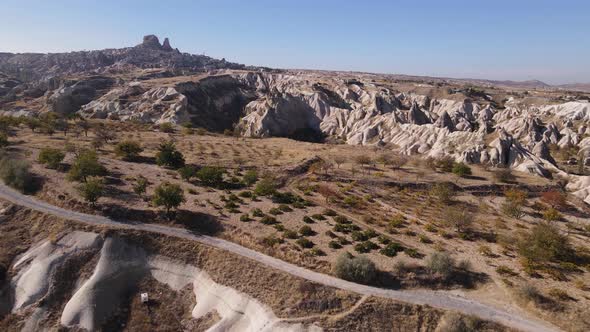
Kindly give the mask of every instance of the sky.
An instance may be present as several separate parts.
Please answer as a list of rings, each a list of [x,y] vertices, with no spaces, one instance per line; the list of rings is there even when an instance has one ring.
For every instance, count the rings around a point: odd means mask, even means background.
[[[473,0],[469,1],[451,0],[413,1],[361,0],[196,0],[192,1],[80,0],[0,0],[0,52],[55,52],[126,47],[140,43],[144,35],[151,34],[170,38],[171,44],[184,52],[203,54],[245,64],[284,68],[343,70],[445,77],[520,80],[538,79],[553,84],[590,82],[590,1],[584,0]]]

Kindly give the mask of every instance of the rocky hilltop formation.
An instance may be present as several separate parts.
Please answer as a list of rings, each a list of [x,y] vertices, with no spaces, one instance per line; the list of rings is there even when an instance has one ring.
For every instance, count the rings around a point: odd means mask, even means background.
[[[213,131],[234,130],[243,136],[258,137],[280,136],[317,141],[325,139],[349,144],[375,146],[405,154],[436,158],[449,156],[459,161],[511,168],[544,176],[569,178],[570,188],[583,198],[590,197],[589,180],[559,166],[552,154],[559,150],[570,152],[570,164],[587,163],[590,147],[590,101],[587,95],[565,95],[560,92],[513,90],[501,88],[481,88],[443,80],[394,79],[389,75],[311,71],[265,70],[184,53],[172,48],[167,38],[162,44],[156,36],[147,35],[141,44],[130,48],[56,54],[0,54],[0,108],[5,114],[33,116],[39,112],[52,111],[65,116],[75,113],[88,118],[142,121],[148,123],[170,122],[180,124],[187,122]]]
[[[225,68],[239,69],[245,67],[242,65],[212,58],[206,56],[183,53],[171,47],[167,37],[162,45],[156,36],[148,35],[143,38],[143,42],[137,46],[119,49],[110,49],[91,51],[81,51],[65,53],[51,53],[47,54],[31,53],[14,54],[10,53],[0,53],[0,72],[25,82],[45,79],[59,75],[81,73],[95,71],[104,73],[112,71],[123,70],[130,66],[141,68],[163,68],[176,70],[185,73],[207,70]]]

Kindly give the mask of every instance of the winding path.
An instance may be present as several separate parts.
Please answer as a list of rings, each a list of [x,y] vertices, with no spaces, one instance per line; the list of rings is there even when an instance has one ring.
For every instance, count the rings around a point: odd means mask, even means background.
[[[452,310],[496,322],[515,329],[532,332],[559,331],[557,327],[539,320],[524,317],[516,313],[510,312],[472,300],[442,292],[423,290],[394,290],[378,288],[354,283],[316,272],[294,265],[222,239],[203,235],[196,235],[184,229],[152,224],[130,223],[119,222],[105,217],[80,213],[60,208],[29,196],[24,195],[0,183],[0,198],[20,206],[66,219],[90,225],[105,226],[122,229],[131,229],[160,234],[189,240],[220,249],[254,260],[267,266],[316,283],[361,294],[367,296],[375,296],[420,305],[426,305],[445,310]]]

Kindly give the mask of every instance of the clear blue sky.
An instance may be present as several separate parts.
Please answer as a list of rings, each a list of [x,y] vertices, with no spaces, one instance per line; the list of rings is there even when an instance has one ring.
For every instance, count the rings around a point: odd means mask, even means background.
[[[441,76],[523,80],[540,79],[550,83],[590,82],[590,1],[586,0],[485,0],[458,1],[314,0],[215,0],[192,1],[70,0],[57,1],[37,0],[0,0],[0,51],[21,52],[46,52],[123,47],[137,44],[146,33],[170,38],[172,46],[189,53],[201,53],[241,63],[274,67],[347,70]]]

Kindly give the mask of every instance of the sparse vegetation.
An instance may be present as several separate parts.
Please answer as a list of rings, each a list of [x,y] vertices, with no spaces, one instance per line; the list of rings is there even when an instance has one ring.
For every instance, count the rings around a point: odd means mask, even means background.
[[[51,148],[45,147],[40,150],[38,157],[38,162],[42,164],[46,165],[47,168],[52,169],[58,169],[61,163],[65,157],[65,153],[58,149]]]
[[[372,282],[376,276],[377,270],[374,263],[371,260],[364,256],[352,257],[348,254],[344,253],[337,258],[333,266],[333,271],[336,276],[342,279],[359,283],[368,284]]]

